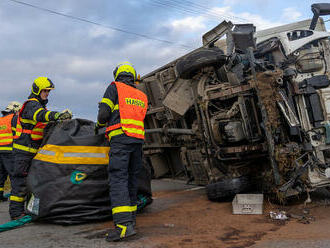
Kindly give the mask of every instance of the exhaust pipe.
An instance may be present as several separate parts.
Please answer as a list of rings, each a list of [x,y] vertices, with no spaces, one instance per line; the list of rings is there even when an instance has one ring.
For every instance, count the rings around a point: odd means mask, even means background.
[[[310,30],[314,30],[317,24],[317,23],[319,16],[328,15],[330,14],[330,3],[319,3],[317,4],[312,4],[311,7],[312,11],[314,14],[314,15],[309,28]]]

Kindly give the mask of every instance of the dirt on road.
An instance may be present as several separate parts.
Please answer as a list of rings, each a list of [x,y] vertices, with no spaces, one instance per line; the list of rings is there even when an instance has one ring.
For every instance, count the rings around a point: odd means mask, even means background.
[[[261,242],[269,240],[294,239],[302,239],[306,240],[315,239],[327,239],[329,235],[330,217],[330,201],[322,199],[315,199],[311,204],[304,206],[304,200],[298,201],[290,206],[283,207],[264,201],[264,215],[232,215],[232,209],[231,202],[224,202],[220,203],[207,201],[204,190],[195,190],[197,191],[165,192],[156,192],[154,195],[154,206],[138,216],[137,223],[138,235],[129,241],[123,242],[130,247],[153,247],[157,248],[188,247],[219,247],[238,248],[251,247]],[[284,210],[290,218],[286,221],[280,220],[272,220],[269,216],[269,211]],[[112,222],[99,225],[97,229],[103,230],[112,225]],[[126,247],[121,245],[114,244],[110,247]],[[92,236],[87,235],[86,238],[97,238],[96,236]]]
[[[137,228],[138,234],[129,240],[118,243],[109,243],[105,241],[105,233],[114,225],[112,221],[83,224],[81,225],[63,226],[45,223],[32,223],[17,229],[1,233],[0,238],[0,247],[7,248],[101,248],[107,247],[120,248],[161,248],[194,247],[202,248],[206,247],[227,248],[281,248],[330,247],[329,229],[330,225],[330,194],[326,192],[320,192],[312,194],[312,203],[304,206],[305,196],[285,207],[273,204],[266,200],[264,202],[264,215],[233,215],[231,202],[212,202],[207,199],[205,189],[187,185],[173,181],[158,180],[153,183],[154,189],[153,197],[155,201],[137,216]],[[285,210],[290,220],[274,220],[269,217],[269,211]],[[8,210],[8,202],[0,203],[0,224],[9,221]]]

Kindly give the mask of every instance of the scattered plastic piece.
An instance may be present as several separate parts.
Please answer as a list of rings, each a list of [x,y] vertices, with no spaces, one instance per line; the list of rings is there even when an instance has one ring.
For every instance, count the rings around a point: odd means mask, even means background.
[[[276,212],[272,211],[270,211],[270,218],[276,220],[287,220],[288,218],[285,211]]]

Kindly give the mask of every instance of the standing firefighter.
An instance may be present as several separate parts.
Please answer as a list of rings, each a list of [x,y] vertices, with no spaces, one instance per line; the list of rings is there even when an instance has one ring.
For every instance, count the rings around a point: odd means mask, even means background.
[[[106,134],[110,141],[109,164],[108,170],[109,174],[110,197],[113,219],[116,228],[107,234],[106,241],[117,241],[136,234],[134,229],[136,220],[137,202],[137,175],[142,165],[142,145],[144,141],[144,119],[146,114],[148,103],[146,95],[135,87],[136,71],[130,63],[125,62],[118,65],[113,72],[115,81],[109,85],[99,105],[98,120],[94,130],[97,135],[99,127],[104,127],[107,123]]]
[[[26,191],[26,177],[33,158],[42,142],[44,129],[49,121],[54,121],[60,119],[71,118],[71,115],[67,112],[63,112],[61,113],[53,111],[48,111],[46,108],[47,100],[50,90],[54,89],[54,85],[50,79],[46,77],[39,77],[34,80],[32,86],[31,93],[27,101],[23,105],[18,115],[16,129],[16,134],[13,145],[14,157],[14,169],[13,174],[11,177],[11,183],[12,189],[10,199],[9,213],[12,219],[16,219],[24,215],[24,206]]]
[[[17,118],[16,114],[20,109],[22,105],[21,103],[14,101],[7,106],[5,110],[1,111],[3,117],[0,118],[0,201],[8,200],[3,196],[4,190],[4,185],[6,180],[8,176],[8,171],[12,171],[13,165],[12,147],[13,141],[13,133],[15,130],[15,125]]]

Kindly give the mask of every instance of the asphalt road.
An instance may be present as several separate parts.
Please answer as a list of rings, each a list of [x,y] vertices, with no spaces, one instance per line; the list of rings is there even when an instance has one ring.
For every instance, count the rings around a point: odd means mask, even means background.
[[[109,243],[105,241],[104,236],[108,229],[113,225],[111,221],[80,225],[67,226],[39,223],[32,223],[16,229],[0,233],[0,248],[103,248],[107,247],[134,248],[138,247],[149,248],[195,247],[258,248],[303,248],[308,247],[323,248],[330,247],[330,238],[327,234],[330,226],[330,207],[315,208],[320,217],[316,221],[309,225],[298,223],[292,221],[282,226],[277,226],[268,222],[266,216],[232,216],[230,202],[224,203],[213,203],[206,200],[204,188],[184,184],[183,182],[163,179],[153,181],[152,186],[155,196],[153,204],[148,206],[143,213],[138,216],[138,230],[142,230],[131,240],[119,243]],[[0,224],[9,221],[8,208],[8,203],[4,202],[0,204]],[[209,230],[196,231],[200,222],[199,218],[207,219],[206,224],[210,221],[218,224],[217,230],[213,230],[213,225],[206,225]],[[194,215],[200,215],[194,223]],[[268,230],[260,230],[263,224]],[[184,215],[191,215],[190,219]],[[238,224],[239,220],[243,224]]]
[[[136,247],[136,242],[132,241],[123,243],[109,243],[104,240],[105,234],[109,228],[113,225],[111,221],[105,222],[79,225],[65,226],[51,224],[35,223],[27,224],[19,228],[0,233],[0,248],[92,248],[115,247],[125,248],[126,247]],[[162,180],[152,180],[152,188],[153,192],[164,191],[170,191],[170,192],[187,190],[198,187],[187,185],[180,181],[177,181],[164,179]],[[154,202],[144,211],[143,215],[160,211],[167,208],[172,203],[171,199],[154,199]],[[8,202],[2,202],[0,205],[0,223],[5,223],[10,221],[8,210]],[[143,237],[138,237],[139,243],[143,243]]]

